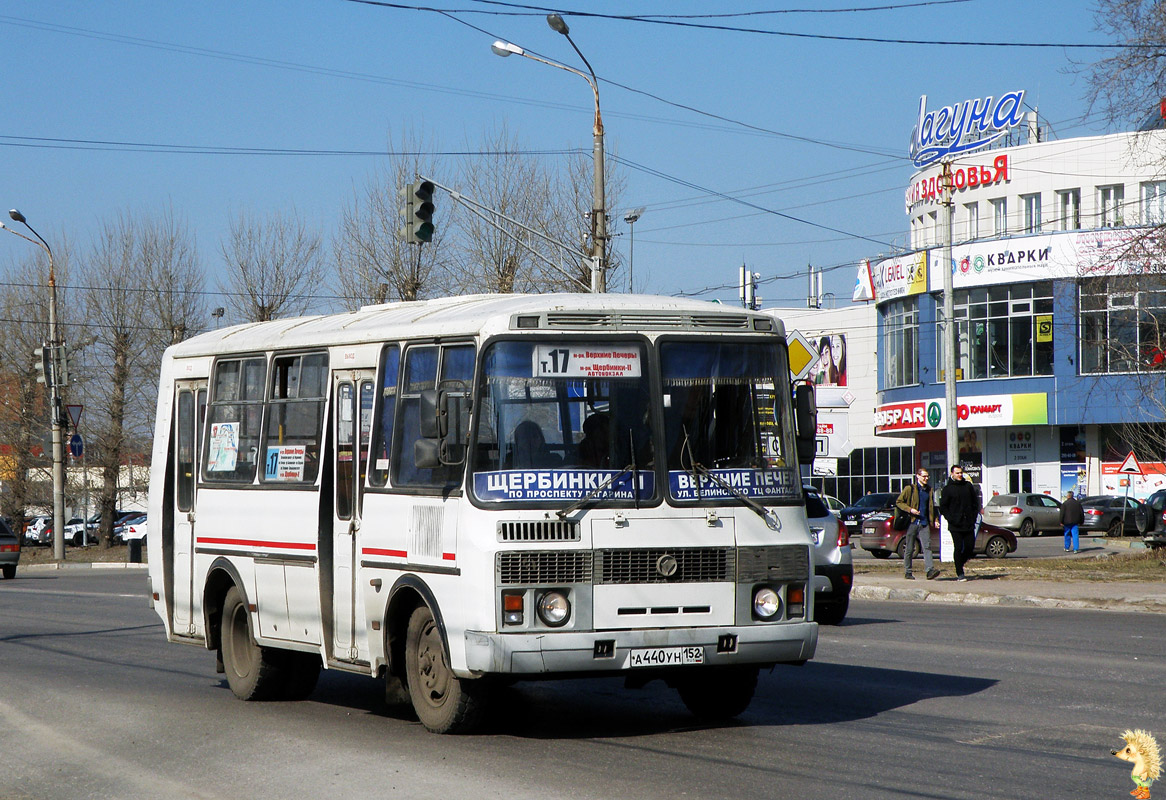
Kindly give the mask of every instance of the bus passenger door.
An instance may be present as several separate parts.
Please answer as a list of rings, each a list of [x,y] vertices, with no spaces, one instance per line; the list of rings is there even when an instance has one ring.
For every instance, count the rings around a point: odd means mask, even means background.
[[[175,464],[173,517],[174,521],[173,578],[173,632],[178,635],[188,636],[197,633],[194,623],[195,597],[193,558],[196,517],[197,484],[201,437],[205,419],[207,390],[205,381],[186,381],[177,384],[174,419]]]
[[[368,644],[359,637],[356,623],[362,598],[355,585],[358,568],[359,539],[361,500],[367,465],[371,427],[374,375],[373,371],[346,371],[334,373],[333,385],[333,412],[335,496],[333,508],[332,649],[333,657],[339,660],[355,661],[368,655]]]

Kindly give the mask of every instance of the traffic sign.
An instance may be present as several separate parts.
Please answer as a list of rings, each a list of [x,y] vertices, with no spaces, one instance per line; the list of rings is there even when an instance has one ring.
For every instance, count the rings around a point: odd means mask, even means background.
[[[74,433],[70,439],[69,446],[70,451],[73,457],[77,458],[81,457],[83,450],[83,441],[81,435],[78,433]]]
[[[1129,474],[1142,475],[1143,471],[1132,450],[1124,460],[1118,470],[1119,474]]]
[[[81,416],[83,408],[83,405],[79,404],[65,405],[69,417],[72,423],[73,428],[76,429],[79,425],[79,420]]]
[[[794,330],[787,333],[791,380],[796,381],[805,379],[816,364],[821,356],[800,331]]]

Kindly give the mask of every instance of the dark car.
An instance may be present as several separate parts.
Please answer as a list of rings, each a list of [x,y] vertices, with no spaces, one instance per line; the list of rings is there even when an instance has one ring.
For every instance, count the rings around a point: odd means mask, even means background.
[[[11,579],[15,577],[20,557],[21,549],[20,540],[4,520],[0,520],[0,569],[5,579]]]
[[[1166,546],[1166,490],[1159,490],[1150,495],[1146,500],[1135,512],[1135,521],[1138,532],[1142,534],[1144,542],[1151,548],[1157,548]]]
[[[852,504],[842,509],[839,515],[841,520],[851,535],[856,535],[859,531],[863,520],[867,515],[875,512],[892,508],[898,495],[890,492],[867,494]]]
[[[1080,500],[1085,517],[1079,528],[1083,531],[1104,531],[1106,536],[1115,537],[1137,533],[1136,514],[1141,502],[1136,499],[1113,495],[1087,496]]]
[[[892,525],[892,515],[888,513],[876,513],[871,515],[863,522],[860,545],[863,549],[869,551],[874,557],[884,559],[896,554],[899,558],[903,557],[905,531],[895,530]],[[1010,530],[988,523],[981,523],[975,541],[974,552],[978,555],[985,555],[990,558],[1002,558],[1017,550],[1017,536]],[[940,551],[940,534],[934,530],[930,540],[930,550],[937,555]],[[915,557],[920,554],[921,548],[918,540],[915,540]]]

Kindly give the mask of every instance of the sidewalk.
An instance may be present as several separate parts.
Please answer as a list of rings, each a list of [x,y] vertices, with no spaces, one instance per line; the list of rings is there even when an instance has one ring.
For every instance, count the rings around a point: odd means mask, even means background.
[[[1166,582],[1101,582],[1033,580],[1013,580],[991,575],[977,577],[973,566],[966,569],[970,580],[962,583],[955,581],[953,569],[947,564],[944,574],[935,580],[927,581],[920,575],[910,581],[900,576],[856,575],[852,595],[854,599],[892,601],[919,601],[941,603],[966,603],[980,605],[1023,606],[1051,608],[1094,609],[1118,611],[1166,613]]]

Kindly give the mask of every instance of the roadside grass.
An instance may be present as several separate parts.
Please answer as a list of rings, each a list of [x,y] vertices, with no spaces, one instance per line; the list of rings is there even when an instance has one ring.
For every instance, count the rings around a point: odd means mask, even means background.
[[[115,545],[109,548],[103,549],[98,546],[80,547],[66,546],[65,551],[65,563],[128,562],[128,547],[124,545]],[[21,566],[54,563],[53,546],[37,547],[23,546],[20,561]],[[146,562],[146,550],[142,548],[142,562]]]
[[[1127,553],[1105,553],[1092,557],[1018,559],[1006,558],[997,560],[978,557],[968,563],[966,569],[971,574],[999,579],[1116,582],[1141,582],[1166,580],[1166,550],[1138,550]],[[854,563],[855,574],[902,574],[903,564],[897,559],[872,563],[864,561]],[[939,566],[950,570],[951,564]]]

